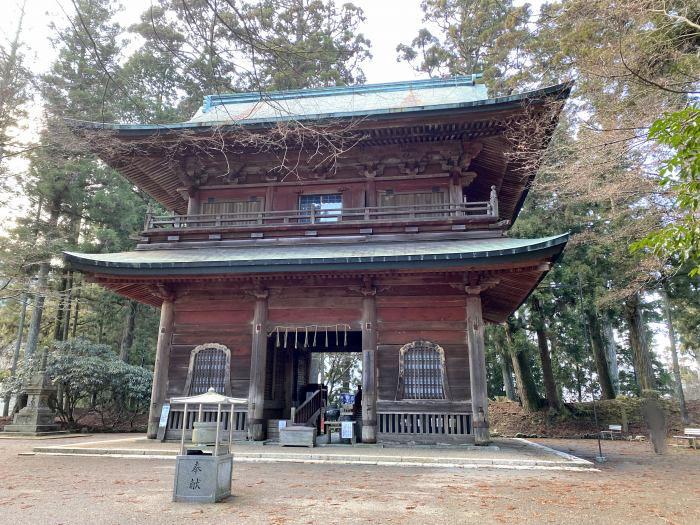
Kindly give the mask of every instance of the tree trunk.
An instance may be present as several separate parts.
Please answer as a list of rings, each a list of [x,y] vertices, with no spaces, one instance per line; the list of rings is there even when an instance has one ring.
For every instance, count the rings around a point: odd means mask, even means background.
[[[77,328],[79,315],[80,305],[81,286],[82,280],[77,280],[75,287],[76,288],[75,295],[75,308],[73,316],[72,330],[71,337],[75,338],[77,334]]]
[[[545,320],[539,299],[533,294],[531,300],[534,316],[534,323],[543,375],[543,381],[545,389],[547,401],[550,408],[557,410],[561,410],[561,402],[557,393],[556,384],[552,371],[551,358],[548,346],[548,340]]]
[[[27,341],[27,345],[25,349],[25,359],[32,356],[36,352],[39,342],[40,332],[45,300],[48,290],[48,276],[50,268],[50,256],[47,252],[44,256],[47,260],[40,263],[32,313]],[[51,249],[51,243],[60,213],[60,203],[53,201],[49,218],[47,224],[45,249],[49,253]]]
[[[610,320],[606,319],[603,326],[605,339],[606,357],[611,381],[615,394],[619,395],[619,370],[617,360],[617,356],[616,345],[614,337],[613,328]]]
[[[119,359],[125,362],[128,362],[128,353],[133,343],[135,323],[138,310],[138,303],[132,300],[128,302],[126,315],[120,348]]]
[[[54,328],[54,340],[59,341],[62,339],[63,329],[64,312],[66,296],[66,291],[68,283],[66,272],[62,271],[63,275],[60,281],[59,290],[58,289],[59,299],[58,306],[56,312]]]
[[[25,348],[25,359],[32,357],[36,352],[39,342],[40,330],[43,313],[45,298],[48,288],[48,284],[49,262],[42,262],[40,265],[36,289],[34,296],[32,312],[27,340],[27,344]]]
[[[505,393],[508,400],[514,401],[516,397],[512,374],[512,365],[511,361],[502,349],[499,353],[499,359],[503,380]]]
[[[673,369],[675,388],[680,407],[682,421],[685,426],[690,425],[690,420],[686,405],[683,389],[675,337],[675,333],[672,320],[670,303],[666,289],[662,287],[659,291],[664,307],[670,347]]]
[[[633,357],[633,363],[637,380],[640,390],[640,395],[644,397],[646,391],[655,390],[655,384],[649,351],[644,333],[644,324],[642,319],[639,298],[638,294],[635,294],[624,302],[624,313],[628,327],[629,335],[629,341]]]
[[[63,322],[63,328],[61,336],[61,341],[66,341],[68,337],[70,326],[72,303],[72,295],[74,279],[74,272],[71,270],[68,275],[68,282],[66,294],[66,299],[64,315]]]
[[[525,412],[534,412],[538,410],[540,405],[540,399],[531,373],[530,366],[525,353],[521,351],[517,353],[512,342],[512,335],[511,328],[507,323],[504,327],[509,350],[512,360],[513,368],[520,397],[521,404]]]
[[[610,377],[608,363],[606,357],[606,350],[602,336],[598,318],[595,312],[590,311],[585,312],[593,356],[600,386],[602,399],[615,399],[615,392]]]
[[[10,377],[14,377],[19,357],[23,335],[26,314],[27,302],[27,295],[25,291],[21,298],[21,305],[20,316],[18,322],[18,327],[15,345],[11,363],[10,373]],[[2,417],[7,417],[9,409],[9,404],[11,400],[11,395],[7,394],[4,398]]]
[[[577,394],[577,398],[579,403],[582,402],[582,389],[581,372],[581,368],[579,363],[578,362],[575,364],[576,378]]]

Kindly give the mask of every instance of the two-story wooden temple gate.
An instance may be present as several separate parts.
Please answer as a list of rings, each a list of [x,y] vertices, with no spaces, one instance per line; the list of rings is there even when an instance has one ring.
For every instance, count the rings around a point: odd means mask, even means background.
[[[304,425],[316,416],[319,407],[301,391],[309,379],[309,354],[324,349],[326,332],[330,331],[328,344],[362,352],[362,440],[488,443],[488,406],[483,331],[485,322],[503,322],[526,298],[563,250],[567,235],[535,239],[512,239],[505,233],[519,211],[534,174],[506,155],[514,146],[507,130],[527,125],[538,111],[547,123],[534,151],[543,153],[569,86],[561,86],[501,99],[488,99],[476,76],[457,79],[274,93],[275,105],[255,94],[208,97],[202,110],[190,122],[166,127],[117,125],[109,127],[109,147],[100,145],[105,126],[77,123],[76,129],[103,159],[177,215],[147,216],[141,242],[134,251],[114,254],[65,254],[72,267],[121,295],[162,308],[148,435],[156,435],[161,406],[169,398],[198,393],[212,386],[222,393],[245,399],[227,428],[241,438],[265,439],[267,420],[285,418]],[[213,129],[223,138],[230,127],[263,127],[290,117],[301,120],[361,118],[362,138],[327,172],[300,161],[300,172],[291,179],[275,172],[275,156],[264,152],[242,152],[236,144],[209,150],[187,141]],[[169,425],[173,434],[189,428],[198,414],[181,415],[174,406]],[[287,104],[289,113],[280,112],[278,104]],[[353,112],[341,112],[351,101]]]

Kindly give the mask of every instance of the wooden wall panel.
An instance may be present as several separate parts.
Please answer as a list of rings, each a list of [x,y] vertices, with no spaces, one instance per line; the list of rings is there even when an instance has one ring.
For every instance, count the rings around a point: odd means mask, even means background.
[[[233,297],[226,297],[217,290],[212,290],[210,296],[205,296],[201,291],[177,301],[175,305],[175,323],[171,345],[171,354],[169,372],[168,397],[184,395],[184,389],[187,376],[191,350],[199,345],[206,343],[219,343],[229,348],[231,352],[231,392],[233,396],[246,398],[248,394],[252,340],[251,325],[253,313],[253,300],[247,296]]]
[[[378,332],[378,399],[387,401],[395,399],[399,372],[399,349],[405,344],[418,340],[426,340],[440,345],[445,351],[447,377],[451,401],[466,401],[470,399],[468,353],[465,338],[465,299],[459,296],[432,296],[424,289],[424,295],[381,296],[377,298]]]

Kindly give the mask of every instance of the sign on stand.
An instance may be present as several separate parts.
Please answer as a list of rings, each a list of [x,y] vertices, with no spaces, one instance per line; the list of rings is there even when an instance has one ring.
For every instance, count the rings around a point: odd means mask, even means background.
[[[354,422],[352,421],[344,421],[342,422],[341,423],[341,438],[344,439],[352,439],[353,435],[353,428]]]
[[[166,428],[168,420],[171,407],[169,403],[164,403],[162,407],[157,434],[157,438],[162,441],[164,441]]]

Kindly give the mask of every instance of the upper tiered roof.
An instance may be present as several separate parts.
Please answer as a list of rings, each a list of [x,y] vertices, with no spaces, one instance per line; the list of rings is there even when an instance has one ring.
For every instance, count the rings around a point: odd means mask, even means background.
[[[207,185],[239,184],[246,171],[259,174],[248,178],[246,183],[267,182],[262,175],[280,162],[272,152],[248,151],[234,137],[241,129],[252,129],[263,132],[281,122],[352,123],[351,130],[358,138],[355,148],[345,152],[338,162],[360,173],[365,165],[404,147],[418,154],[427,148],[431,151],[477,141],[481,150],[469,169],[479,174],[470,187],[476,201],[487,200],[492,185],[498,188],[501,218],[513,222],[527,193],[537,160],[531,157],[525,166],[505,155],[512,147],[512,136],[505,135],[515,127],[531,142],[526,149],[536,156],[544,152],[558,118],[559,111],[571,88],[567,83],[505,97],[489,98],[478,74],[463,77],[286,91],[205,96],[203,105],[189,121],[170,124],[114,124],[72,121],[73,130],[87,139],[90,148],[106,162],[169,209],[181,214],[186,212],[185,190],[190,183],[184,165],[188,158],[196,157],[208,179]],[[530,117],[544,114],[545,120],[536,134]],[[209,149],[200,137],[215,137]],[[546,110],[548,102],[554,102],[552,111]]]

